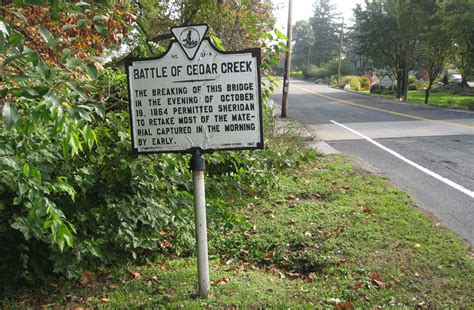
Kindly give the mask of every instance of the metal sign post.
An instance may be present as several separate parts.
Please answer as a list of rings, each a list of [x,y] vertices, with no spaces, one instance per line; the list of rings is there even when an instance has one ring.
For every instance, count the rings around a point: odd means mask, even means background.
[[[199,289],[199,296],[202,298],[207,298],[210,287],[209,280],[208,246],[207,241],[207,224],[206,215],[205,192],[205,184],[204,180],[205,162],[202,156],[202,150],[195,148],[192,150],[191,169],[193,172],[193,185],[194,201],[195,223],[197,246],[198,275]]]
[[[260,75],[261,51],[257,48],[234,52],[220,51],[206,35],[208,25],[191,25],[170,29],[175,39],[163,55],[153,58],[136,58],[127,60],[126,67],[128,86],[132,149],[133,154],[168,153],[192,154],[191,167],[193,172],[195,221],[197,248],[199,286],[199,294],[203,299],[209,295],[209,276],[206,213],[204,175],[205,166],[202,153],[227,150],[250,150],[263,148],[263,125]]]

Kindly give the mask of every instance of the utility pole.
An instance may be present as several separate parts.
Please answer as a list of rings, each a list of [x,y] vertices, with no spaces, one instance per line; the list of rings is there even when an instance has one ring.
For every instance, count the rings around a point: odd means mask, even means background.
[[[314,42],[314,33],[310,27],[309,31],[308,44],[308,49],[307,60],[306,67],[307,71],[309,71],[311,64],[311,53],[312,45]]]
[[[338,68],[337,83],[339,86],[340,82],[341,69],[342,53],[343,35],[344,22],[344,18],[342,15],[342,20],[340,36],[339,56],[338,63]]]
[[[292,31],[292,0],[289,0],[288,18],[287,35],[287,49],[285,61],[285,70],[283,87],[282,106],[281,117],[286,118],[288,115],[288,100],[289,80],[290,76],[291,58],[291,53]]]

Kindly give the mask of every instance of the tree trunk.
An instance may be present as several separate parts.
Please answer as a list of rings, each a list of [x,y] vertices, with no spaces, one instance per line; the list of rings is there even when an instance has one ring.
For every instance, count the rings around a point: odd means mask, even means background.
[[[428,104],[429,97],[432,86],[434,80],[433,80],[430,78],[429,84],[426,90],[425,91],[425,102],[423,103]]]
[[[407,49],[405,58],[404,71],[404,80],[403,97],[403,101],[406,102],[407,102],[409,81],[409,72],[410,68],[409,63],[410,56],[409,53],[409,49]]]
[[[462,79],[461,86],[464,87],[469,87],[468,82],[467,84],[467,80],[464,74],[462,77]]]
[[[396,97],[397,99],[401,98],[402,81],[402,74],[398,74],[396,78],[397,78],[397,84]]]

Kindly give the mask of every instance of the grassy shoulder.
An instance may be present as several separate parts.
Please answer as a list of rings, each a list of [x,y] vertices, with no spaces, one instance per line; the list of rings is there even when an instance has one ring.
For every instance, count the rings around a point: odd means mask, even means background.
[[[464,95],[458,95],[443,91],[439,91],[435,90],[430,93],[429,101],[428,105],[435,106],[452,108],[470,110],[474,110],[474,96]],[[420,104],[424,104],[425,96],[425,90],[412,90],[408,92],[408,101],[412,103]],[[395,95],[372,94],[368,91],[359,91],[355,93],[361,93],[373,96],[382,97],[388,99],[395,99]]]
[[[226,208],[243,219],[240,227],[209,226],[210,275],[212,281],[211,296],[206,300],[198,299],[196,261],[191,257],[148,257],[140,264],[98,269],[82,275],[76,282],[54,281],[40,288],[2,287],[0,303],[6,308],[23,308],[29,306],[100,308],[209,307],[310,307],[368,307],[440,307],[469,308],[474,306],[474,267],[472,251],[456,236],[418,210],[408,195],[394,188],[385,179],[358,171],[349,159],[342,156],[325,157],[303,150],[296,166],[280,171],[278,186],[263,193],[253,191],[242,197],[237,193],[226,201]],[[283,134],[271,143],[283,152],[303,146],[298,141],[288,142],[288,136]]]

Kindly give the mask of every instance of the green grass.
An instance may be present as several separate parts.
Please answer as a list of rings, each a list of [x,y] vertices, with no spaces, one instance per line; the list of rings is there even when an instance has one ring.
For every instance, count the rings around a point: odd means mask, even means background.
[[[474,96],[467,96],[457,95],[445,92],[438,91],[440,92],[430,92],[429,101],[429,105],[454,108],[474,110]],[[408,100],[415,103],[424,104],[425,96],[425,91],[409,91],[408,96]]]
[[[457,95],[449,92],[439,91],[435,91],[430,93],[428,105],[435,106],[453,108],[469,110],[474,110],[474,96],[464,95]],[[424,104],[425,96],[425,90],[413,90],[408,92],[408,101],[412,103],[420,104]],[[372,94],[368,91],[360,91],[356,93],[361,93],[373,96],[382,97],[388,99],[395,99],[395,95]]]
[[[203,308],[207,307],[226,308],[330,308],[337,304],[359,308],[384,307],[474,308],[474,267],[472,251],[456,236],[418,210],[408,195],[390,186],[385,179],[368,174],[353,165],[350,160],[342,156],[317,156],[313,153],[307,153],[306,159],[295,166],[280,173],[278,187],[271,189],[268,194],[254,193],[246,197],[235,195],[234,199],[228,199],[227,208],[247,221],[242,226],[226,229],[217,226],[209,229],[210,275],[213,282],[210,298],[203,300],[197,298],[197,277],[195,258],[148,257],[148,263],[93,270],[91,281],[56,281],[38,288],[1,287],[0,303],[9,309],[41,306],[54,307],[121,308]],[[297,148],[299,144],[285,144],[287,137],[278,145],[283,153],[285,148]]]

